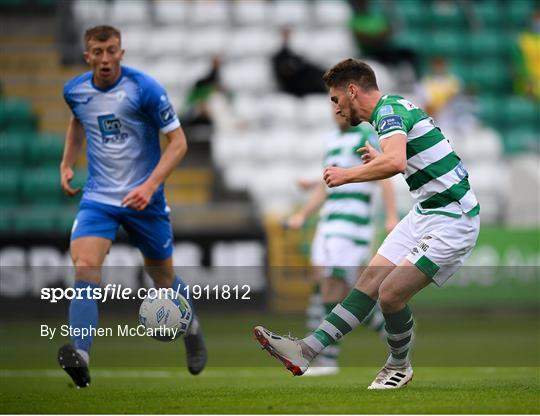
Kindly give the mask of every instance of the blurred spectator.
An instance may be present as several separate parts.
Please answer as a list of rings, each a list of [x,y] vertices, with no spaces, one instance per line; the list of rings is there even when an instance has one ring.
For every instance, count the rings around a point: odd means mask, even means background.
[[[452,102],[461,93],[461,82],[456,76],[449,71],[446,59],[442,57],[435,57],[431,60],[429,72],[419,80],[418,94],[422,105],[428,114],[431,114],[438,123],[443,123],[447,120],[454,118]]]
[[[212,60],[210,71],[197,81],[190,90],[187,97],[186,104],[187,109],[184,113],[182,119],[183,124],[187,126],[202,125],[210,126],[213,124],[210,110],[208,104],[211,97],[215,92],[223,90],[220,80],[220,70],[222,62],[220,56],[214,56]]]
[[[281,33],[282,39],[282,47],[272,57],[272,69],[281,91],[300,97],[313,93],[326,93],[326,89],[322,79],[324,70],[313,64],[291,50],[289,43],[290,39],[290,29],[283,29]]]
[[[540,101],[540,7],[531,14],[531,24],[527,31],[522,32],[518,37],[514,63],[516,74],[516,91],[521,94],[528,95]]]
[[[418,74],[418,63],[416,53],[410,49],[396,46],[391,43],[391,39],[394,32],[390,21],[380,10],[370,10],[368,0],[348,0],[354,13],[349,24],[361,53],[361,57],[373,59],[391,67],[404,62],[410,65],[414,71]]]

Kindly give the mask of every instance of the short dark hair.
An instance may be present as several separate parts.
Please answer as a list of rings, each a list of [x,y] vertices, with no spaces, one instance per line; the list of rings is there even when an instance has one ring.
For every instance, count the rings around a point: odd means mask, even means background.
[[[357,84],[365,91],[378,90],[378,87],[375,74],[372,68],[367,64],[361,61],[350,58],[340,62],[328,70],[323,76],[323,80],[328,88],[337,87],[344,87],[352,82]]]
[[[86,30],[84,35],[85,47],[86,49],[90,40],[96,40],[102,42],[106,41],[112,37],[117,37],[121,44],[121,32],[114,27],[106,25],[101,25],[93,27]]]

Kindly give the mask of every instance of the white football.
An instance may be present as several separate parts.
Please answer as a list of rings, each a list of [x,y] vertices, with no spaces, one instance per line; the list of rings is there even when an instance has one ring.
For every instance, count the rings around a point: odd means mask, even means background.
[[[146,333],[156,339],[162,341],[171,341],[186,333],[190,325],[192,318],[192,312],[188,301],[180,294],[173,293],[173,291],[167,291],[154,298],[150,297],[145,298],[140,306],[139,315],[139,321],[146,329]]]

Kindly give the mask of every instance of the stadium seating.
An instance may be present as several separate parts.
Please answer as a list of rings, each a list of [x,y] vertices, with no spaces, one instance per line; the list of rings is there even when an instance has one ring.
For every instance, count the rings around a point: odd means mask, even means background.
[[[127,64],[148,72],[163,83],[180,114],[190,85],[208,71],[213,55],[223,57],[222,82],[231,97],[231,110],[243,123],[239,126],[216,131],[212,141],[212,157],[216,166],[223,171],[224,181],[231,189],[249,191],[263,214],[286,211],[303,199],[302,195],[290,187],[301,174],[320,176],[324,137],[334,127],[328,98],[323,94],[300,99],[279,93],[271,72],[270,57],[280,46],[279,30],[285,25],[292,27],[291,48],[325,68],[342,58],[358,55],[354,39],[347,30],[351,12],[348,2],[334,0],[264,1],[253,0],[177,2],[158,0],[152,2],[155,20],[149,18],[147,2],[94,1],[74,0],[74,15],[80,28],[103,21],[119,25],[123,33]],[[396,27],[401,27],[392,40],[394,44],[412,49],[425,64],[433,56],[443,55],[448,58],[452,69],[463,81],[466,93],[476,95],[476,114],[484,126],[473,124],[471,128],[455,129],[456,147],[471,171],[485,176],[501,163],[502,153],[538,152],[540,124],[537,105],[524,98],[512,96],[511,56],[516,34],[526,26],[533,2],[524,0],[495,3],[481,0],[470,2],[470,10],[465,10],[466,2],[457,1],[435,2],[408,0],[392,2],[392,11],[383,2],[371,1],[371,7],[398,19]],[[0,163],[8,168],[2,175],[0,186],[3,190],[2,205],[12,198],[26,205],[20,215],[31,212],[39,194],[58,185],[58,159],[62,146],[61,137],[36,134],[36,118],[28,101],[5,99],[0,107],[1,152]],[[373,62],[381,89],[414,97],[415,91],[396,80],[395,74],[377,62]],[[486,183],[478,183],[483,201],[503,197]],[[398,199],[402,209],[411,203],[406,189],[398,185]],[[46,205],[65,204],[68,200],[52,190]],[[48,221],[47,214],[28,214],[36,221],[59,224],[57,220]],[[495,203],[494,213],[485,214],[489,218],[500,218],[504,207]],[[476,25],[468,26],[471,11]],[[265,175],[253,175],[260,169]]]
[[[30,102],[26,100],[16,99],[0,99],[0,131],[33,131],[36,126],[36,120],[34,115],[33,115]]]

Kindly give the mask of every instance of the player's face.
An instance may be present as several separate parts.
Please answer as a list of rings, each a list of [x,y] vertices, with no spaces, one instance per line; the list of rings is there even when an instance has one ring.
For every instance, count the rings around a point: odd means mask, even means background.
[[[335,114],[341,116],[347,121],[349,125],[354,126],[358,125],[362,120],[357,113],[353,106],[351,94],[346,88],[331,87],[329,90],[331,100],[334,104],[335,110]]]
[[[120,40],[116,37],[112,37],[105,41],[99,41],[94,39],[88,40],[87,50],[84,54],[85,59],[93,72],[96,85],[100,87],[106,87],[111,85],[117,80],[120,75],[121,69],[120,65],[125,51],[121,49]]]

